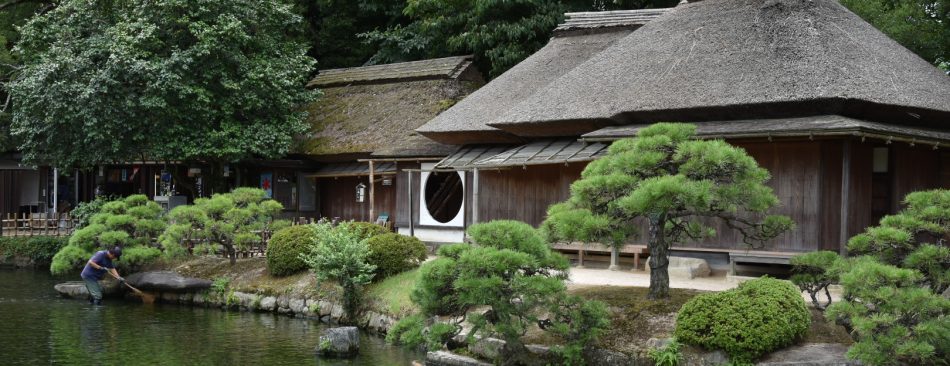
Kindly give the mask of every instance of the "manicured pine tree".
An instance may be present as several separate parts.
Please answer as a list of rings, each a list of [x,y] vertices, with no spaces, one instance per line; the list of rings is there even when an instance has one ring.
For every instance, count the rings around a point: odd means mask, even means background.
[[[638,234],[638,228],[645,223],[648,227],[647,237],[650,254],[650,298],[669,298],[668,254],[671,246],[687,239],[698,240],[716,235],[711,219],[720,219],[727,228],[738,231],[746,244],[753,246],[773,238],[795,226],[787,216],[765,215],[768,210],[778,205],[779,201],[765,182],[770,178],[769,173],[744,151],[721,140],[695,140],[695,126],[687,124],[658,123],[640,131],[636,138],[618,140],[611,145],[608,155],[589,164],[578,181],[572,184],[570,200],[550,206],[543,228],[550,241],[575,240],[608,244],[616,249]]]

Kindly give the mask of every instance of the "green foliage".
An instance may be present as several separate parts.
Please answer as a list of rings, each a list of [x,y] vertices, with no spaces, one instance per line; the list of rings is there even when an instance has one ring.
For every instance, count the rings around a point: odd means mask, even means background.
[[[55,254],[52,260],[50,268],[51,273],[55,275],[60,275],[81,267],[91,258],[93,252],[83,249],[82,247],[71,245],[67,245]]]
[[[59,237],[43,236],[34,236],[32,237],[0,237],[0,257],[4,257],[21,256],[29,258],[35,262],[50,262],[57,252],[68,244],[68,239]]]
[[[419,314],[414,314],[401,319],[392,326],[386,335],[386,342],[393,344],[410,344],[414,345],[425,344],[425,335],[423,332],[425,328],[425,318]]]
[[[418,267],[427,257],[427,250],[422,241],[414,237],[402,235],[395,233],[389,233],[370,237],[366,242],[370,252],[367,258],[368,262],[376,267],[376,279],[380,279],[394,275]]]
[[[150,201],[145,195],[134,195],[109,201],[103,201],[89,207],[85,214],[97,212],[87,219],[89,224],[75,231],[69,239],[69,244],[61,249],[62,255],[54,255],[51,270],[55,275],[83,265],[94,252],[122,245],[125,254],[116,264],[130,269],[149,263],[161,256],[161,250],[151,247],[154,241],[165,229],[163,211],[157,203]],[[82,252],[87,256],[80,260],[77,256]]]
[[[884,33],[929,62],[941,67],[946,71],[950,71],[950,1],[946,0],[841,0],[841,3],[873,25]]]
[[[320,281],[335,281],[343,290],[343,306],[349,321],[355,321],[357,313],[362,303],[363,287],[371,282],[376,267],[366,261],[369,251],[365,242],[360,240],[357,233],[352,232],[349,226],[343,225],[330,229],[328,223],[318,223],[316,241],[311,247],[309,252],[301,255],[301,259],[308,265]]]
[[[100,212],[103,205],[108,202],[119,199],[117,197],[109,196],[96,196],[93,200],[85,202],[81,202],[74,208],[70,212],[70,216],[76,220],[76,228],[79,229],[89,226],[91,217]]]
[[[380,235],[391,233],[388,229],[382,226],[368,222],[348,221],[340,224],[340,226],[344,226],[347,230],[357,237],[358,240],[362,241]]]
[[[675,336],[680,341],[710,349],[719,349],[725,351],[734,362],[751,362],[764,354],[791,344],[806,332],[811,322],[811,315],[796,288],[787,282],[769,278],[761,278],[741,283],[737,288],[718,293],[700,295],[684,304],[677,316]]]
[[[653,361],[656,366],[678,366],[683,360],[683,356],[680,350],[681,344],[674,338],[671,342],[664,347],[652,349],[649,352],[649,356]]]
[[[926,280],[920,272],[883,263],[872,257],[867,256],[839,262],[835,271],[841,273],[840,281],[843,286],[845,300],[830,305],[826,313],[828,319],[849,326],[856,336],[856,343],[848,350],[848,356],[869,365],[940,364],[950,355],[950,320],[946,316],[950,311],[950,300],[934,292],[928,286],[921,286]]]
[[[407,2],[403,12],[409,19],[409,24],[396,24],[383,31],[371,31],[361,35],[371,43],[378,45],[378,50],[369,63],[381,63],[465,54],[474,54],[478,67],[493,77],[498,76],[545,45],[557,24],[563,20],[563,13],[570,11],[589,11],[673,6],[677,2],[672,0],[621,0],[617,1],[585,0],[496,0],[474,1],[412,0]]]
[[[586,301],[577,295],[562,296],[554,301],[552,305],[549,331],[564,340],[565,344],[552,347],[552,351],[559,356],[564,364],[575,365],[580,365],[584,364],[583,353],[586,348],[597,340],[609,326],[609,314],[605,303],[598,301]]]
[[[181,252],[175,247],[181,247],[187,242],[202,241],[211,246],[202,252],[214,252],[217,246],[223,247],[232,264],[236,262],[237,250],[262,241],[261,233],[270,231],[283,207],[277,202],[267,198],[263,190],[256,188],[238,188],[229,193],[215,194],[209,198],[199,198],[191,205],[175,207],[169,214],[169,225],[159,238],[159,241],[166,250],[171,248],[173,252]]]
[[[669,247],[687,240],[700,240],[716,234],[709,218],[714,218],[737,231],[747,245],[755,246],[795,227],[788,217],[766,215],[767,211],[780,203],[766,184],[770,174],[744,151],[721,140],[694,140],[695,125],[674,123],[657,123],[639,131],[636,138],[619,140],[610,145],[608,155],[589,164],[582,173],[582,177],[571,185],[571,197],[566,202],[550,206],[542,231],[549,241],[574,241],[597,242],[619,247],[636,234],[635,229],[643,220],[651,227],[649,239],[651,276],[660,276],[661,281],[651,281],[650,298],[665,298],[669,296],[667,269]]]
[[[470,341],[478,337],[499,337],[507,343],[501,355],[513,362],[528,355],[521,340],[525,333],[538,325],[544,315],[553,314],[551,330],[566,341],[567,345],[557,350],[564,358],[577,361],[580,354],[606,327],[606,311],[603,304],[586,302],[577,297],[567,297],[564,282],[567,262],[549,249],[536,230],[525,224],[509,221],[495,221],[470,227],[469,234],[475,244],[454,244],[441,247],[438,252],[440,258],[425,263],[420,269],[418,282],[411,295],[425,317],[446,316],[448,321],[427,324],[419,319],[409,321],[400,328],[401,335],[393,337],[389,340],[411,345],[424,344],[431,349],[441,348],[449,339],[462,332],[462,321],[472,326],[467,334]]]
[[[86,166],[143,155],[158,160],[195,160],[234,161],[244,157],[284,155],[294,135],[304,130],[304,113],[297,106],[312,100],[313,93],[303,88],[313,64],[303,44],[291,40],[287,32],[299,26],[301,18],[281,1],[229,0],[203,1],[199,7],[187,0],[110,2],[108,7],[96,1],[68,0],[46,13],[30,20],[21,30],[16,55],[22,62],[17,78],[7,86],[16,103],[13,118],[13,131],[28,162],[42,162],[61,167]]]
[[[837,253],[829,251],[817,251],[798,255],[791,258],[791,262],[793,274],[790,280],[803,291],[808,292],[816,309],[822,310],[832,303],[832,299],[828,290],[828,286],[838,281],[834,271],[831,270],[841,258]],[[820,291],[824,291],[828,302],[824,305],[821,305],[816,296]]]
[[[285,276],[299,272],[307,269],[307,265],[300,257],[300,255],[307,252],[316,238],[313,229],[308,225],[300,225],[298,226],[291,226],[274,233],[268,243],[266,257],[267,255],[267,268],[272,275],[279,276]]]

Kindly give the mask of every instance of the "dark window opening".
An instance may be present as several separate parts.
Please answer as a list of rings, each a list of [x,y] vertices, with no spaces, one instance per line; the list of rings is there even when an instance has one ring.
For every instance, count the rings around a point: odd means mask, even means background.
[[[425,198],[426,206],[432,218],[441,223],[447,223],[457,216],[462,206],[464,193],[462,182],[458,174],[454,172],[444,173],[432,172],[426,180],[425,189]]]

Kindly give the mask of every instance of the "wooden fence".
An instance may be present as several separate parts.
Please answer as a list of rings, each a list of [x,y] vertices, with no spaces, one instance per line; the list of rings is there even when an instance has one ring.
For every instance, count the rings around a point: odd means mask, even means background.
[[[0,213],[0,236],[10,236],[14,237],[27,236],[70,236],[75,229],[76,224],[76,220],[67,213]]]

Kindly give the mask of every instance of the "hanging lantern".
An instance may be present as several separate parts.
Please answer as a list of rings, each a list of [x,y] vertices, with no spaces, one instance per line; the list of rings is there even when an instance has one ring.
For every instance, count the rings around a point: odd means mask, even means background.
[[[359,183],[356,187],[356,202],[361,203],[365,202],[366,194],[366,185],[362,183]]]

